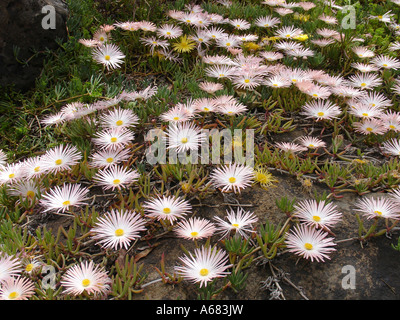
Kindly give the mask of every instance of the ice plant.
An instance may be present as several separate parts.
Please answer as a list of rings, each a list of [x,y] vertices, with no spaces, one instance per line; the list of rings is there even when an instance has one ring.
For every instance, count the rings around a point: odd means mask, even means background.
[[[126,109],[117,108],[107,113],[109,114],[101,115],[100,117],[100,121],[104,129],[105,128],[123,128],[134,127],[137,123],[138,125],[139,120],[138,115],[134,114],[132,110]]]
[[[180,122],[176,124],[175,123],[171,123],[166,133],[166,139],[168,143],[168,149],[173,149],[179,152],[185,152],[189,150],[197,150],[206,137],[199,127],[192,123],[188,122]]]
[[[329,230],[339,222],[342,218],[342,213],[339,212],[336,206],[332,203],[327,203],[324,201],[308,200],[304,200],[298,202],[294,207],[294,216],[298,217],[301,222],[309,226],[313,226],[317,228],[321,228]]]
[[[337,249],[333,248],[336,244],[332,241],[335,240],[331,237],[328,237],[328,233],[321,229],[316,229],[313,227],[308,226],[304,224],[299,225],[295,225],[292,230],[287,233],[285,242],[287,247],[288,251],[296,254],[306,259],[310,259],[312,261],[323,262],[327,259],[330,259],[329,254]]]
[[[388,141],[383,142],[382,147],[382,151],[386,154],[393,156],[400,156],[400,141],[396,139],[393,138]]]
[[[42,156],[40,160],[43,170],[54,173],[63,171],[70,170],[72,166],[78,164],[82,157],[81,153],[75,146],[71,145],[62,145],[57,147],[56,147],[49,150]]]
[[[307,136],[301,136],[299,140],[299,144],[309,149],[315,149],[322,148],[326,147],[326,143],[323,141],[315,137]]]
[[[123,248],[128,249],[131,242],[140,237],[140,231],[147,231],[145,226],[146,222],[141,216],[141,215],[133,211],[112,210],[104,215],[105,216],[100,217],[95,225],[91,230],[93,237],[97,242],[100,245],[105,248],[111,248],[115,250]]]
[[[259,166],[255,168],[254,169],[254,182],[259,184],[264,190],[266,190],[273,185],[274,182],[278,182],[267,169],[266,169]]]
[[[70,209],[70,207],[74,207],[87,204],[85,201],[89,192],[89,188],[83,187],[79,184],[64,183],[60,188],[60,186],[56,186],[49,190],[47,193],[43,195],[40,201],[41,204],[44,208],[44,212],[50,211],[63,212]]]
[[[145,213],[148,217],[157,219],[158,220],[167,220],[172,223],[179,219],[183,217],[188,213],[191,212],[192,208],[189,202],[183,198],[171,196],[165,196],[165,195],[161,197],[159,196],[145,202],[143,205]]]
[[[213,170],[211,174],[211,180],[213,184],[216,188],[220,188],[222,192],[227,192],[232,191],[236,193],[240,193],[242,189],[247,188],[245,187],[250,186],[253,181],[254,177],[254,173],[252,168],[247,165],[233,164],[225,165],[220,167]]]
[[[100,150],[91,155],[90,160],[90,166],[98,168],[102,168],[112,166],[128,160],[131,156],[129,150],[127,149],[118,149],[114,150],[110,149],[103,149],[105,150]]]
[[[35,284],[31,279],[22,277],[9,277],[1,284],[0,289],[0,300],[28,300],[35,293],[34,288],[35,290]]]
[[[95,296],[102,296],[110,290],[111,280],[108,275],[104,268],[97,265],[92,261],[85,261],[68,268],[66,272],[61,279],[61,285],[65,288],[63,293],[72,295],[76,296],[82,294],[84,291]]]
[[[338,117],[342,112],[340,108],[335,104],[329,101],[323,100],[316,100],[307,103],[303,106],[301,114],[305,115],[308,118],[313,118],[317,121],[322,120],[331,120]]]
[[[394,201],[393,198],[383,198],[385,197],[371,198],[364,197],[357,200],[355,205],[356,207],[354,210],[363,214],[367,219],[380,218],[384,218],[400,220],[400,213],[397,206],[397,202]]]
[[[93,178],[97,185],[102,186],[104,190],[113,189],[111,190],[126,188],[132,184],[137,181],[140,176],[136,170],[119,166],[112,166],[107,168],[99,170]]]
[[[210,237],[214,235],[216,228],[214,224],[207,219],[194,217],[195,218],[190,218],[186,220],[182,220],[182,221],[178,223],[174,229],[174,231],[178,237],[183,238],[190,240],[197,240]]]
[[[19,259],[13,256],[10,256],[3,252],[0,252],[0,283],[11,277],[15,277],[19,276],[22,271],[22,267],[21,263]]]
[[[109,149],[114,150],[121,149],[125,147],[131,143],[134,139],[134,135],[129,129],[123,128],[117,128],[105,129],[97,133],[92,139],[93,143],[103,149]]]
[[[183,263],[179,266],[175,266],[176,272],[185,279],[194,283],[199,283],[200,287],[205,286],[215,278],[220,278],[228,275],[231,273],[226,270],[233,266],[228,263],[228,256],[226,252],[222,250],[218,250],[217,248],[203,247],[194,249],[194,254],[190,253],[178,259]]]
[[[107,69],[108,70],[119,68],[121,64],[122,64],[125,57],[125,56],[119,48],[119,47],[114,44],[106,44],[103,46],[94,48],[92,53],[93,57],[94,60],[99,63],[104,65]]]
[[[222,234],[221,238],[227,237],[231,232],[237,233],[244,238],[248,238],[251,233],[254,232],[254,224],[258,221],[258,217],[252,212],[246,211],[239,207],[235,212],[234,210],[228,211],[227,209],[225,220],[217,216],[214,219],[216,223],[217,232]]]

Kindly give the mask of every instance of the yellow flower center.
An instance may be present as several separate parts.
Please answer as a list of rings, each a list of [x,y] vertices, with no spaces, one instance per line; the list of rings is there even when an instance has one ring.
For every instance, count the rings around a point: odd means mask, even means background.
[[[388,65],[387,64],[383,64],[383,67],[387,67]]]
[[[40,171],[40,167],[38,166],[34,168],[34,172],[39,172]]]
[[[229,180],[230,183],[235,183],[236,182],[236,178],[234,177],[230,177]]]
[[[178,117],[174,117],[173,120],[175,121],[177,121],[181,118]]]
[[[226,46],[230,46],[232,44],[228,42],[227,44],[226,42]]]
[[[9,179],[11,179],[15,177],[15,175],[16,174],[12,173],[10,174],[9,175]]]
[[[224,77],[226,75],[222,74],[219,74],[219,77]]]
[[[68,206],[72,203],[68,200],[65,201],[61,204],[64,206]]]
[[[120,237],[124,235],[124,230],[122,229],[118,229],[116,230],[115,231],[115,236]]]
[[[13,300],[18,298],[19,297],[19,293],[15,291],[13,293],[12,291],[9,295],[9,299]]]
[[[32,198],[36,195],[35,194],[32,190],[28,190],[30,191],[27,191],[26,196],[30,198]]]
[[[186,143],[188,142],[188,139],[185,137],[181,139],[181,143],[185,144]]]
[[[84,287],[88,287],[90,285],[91,281],[90,280],[86,278],[87,279],[82,280],[82,286]]]
[[[117,138],[115,137],[113,137],[109,140],[113,143],[117,142]]]
[[[318,216],[313,216],[312,219],[316,222],[320,222],[321,218]]]
[[[31,264],[26,265],[25,271],[29,272],[32,271],[34,266],[32,265],[34,264],[29,263]]]
[[[250,80],[249,79],[245,79],[244,82],[246,83],[250,83]]]
[[[368,84],[365,83],[361,83],[360,86],[362,87],[364,87]]]
[[[362,113],[362,116],[367,117],[369,116],[368,113]]]
[[[324,112],[319,112],[316,114],[320,117],[324,116]]]
[[[366,131],[371,132],[373,131],[373,128],[368,127],[367,126]]]
[[[120,184],[121,181],[118,179],[114,179],[113,182],[114,185],[116,185]]]
[[[62,163],[62,159],[57,159],[55,162],[56,165],[61,165]]]
[[[100,37],[99,39],[100,41],[104,41],[106,39],[104,37]]]
[[[191,237],[197,237],[198,236],[198,232],[194,231],[190,233]]]
[[[123,125],[123,121],[122,120],[118,120],[117,122],[116,120],[116,125],[119,126]]]
[[[163,209],[163,213],[166,214],[170,214],[171,213],[171,209],[167,207]]]
[[[309,144],[308,147],[312,148],[315,147],[313,144]]]
[[[109,61],[111,59],[110,55],[107,55],[103,58],[107,61]]]
[[[209,108],[205,107],[204,108],[203,110],[205,111],[209,111]]]
[[[292,82],[297,82],[297,79],[292,79]]]
[[[233,223],[232,226],[236,228],[240,227],[239,226],[239,224],[235,223]]]
[[[203,38],[199,38],[198,40],[199,42],[203,42],[204,41]]]
[[[379,14],[378,19],[382,19],[384,17],[380,15]]]
[[[204,268],[200,270],[200,275],[203,276],[207,276],[209,274],[209,270],[205,268]]]
[[[313,245],[309,243],[305,243],[304,246],[305,249],[308,250],[312,250],[313,249]]]
[[[167,31],[169,32],[166,32],[167,35],[171,35],[171,32]]]
[[[391,129],[395,129],[395,126],[393,125],[389,125],[390,130]]]
[[[311,96],[318,97],[318,94],[315,93]]]
[[[292,35],[289,34],[287,34],[286,37],[288,38]]]
[[[115,160],[111,157],[110,157],[106,159],[106,160],[107,163],[111,163]]]
[[[279,85],[275,83],[272,85],[276,87]]]
[[[382,212],[377,210],[375,210],[374,213],[380,216],[382,215]]]

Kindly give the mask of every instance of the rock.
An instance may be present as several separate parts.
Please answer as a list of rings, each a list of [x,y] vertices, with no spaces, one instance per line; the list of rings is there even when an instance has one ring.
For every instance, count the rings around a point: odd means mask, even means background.
[[[35,52],[41,52],[47,49],[54,50],[58,48],[57,39],[66,39],[67,35],[66,23],[68,12],[67,5],[61,0],[1,0],[0,5],[0,86],[4,87],[8,86],[12,86],[16,89],[26,91],[35,84],[35,80],[40,73],[43,66],[44,58],[43,54],[34,55]],[[46,6],[51,6],[51,11],[42,9]],[[15,48],[19,50],[17,59],[15,55]],[[20,63],[26,61],[29,63]]]

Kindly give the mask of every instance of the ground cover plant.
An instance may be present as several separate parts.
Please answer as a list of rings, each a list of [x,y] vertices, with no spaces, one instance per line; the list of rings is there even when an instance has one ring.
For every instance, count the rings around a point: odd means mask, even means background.
[[[0,298],[41,300],[102,299],[126,300],[135,299],[281,299],[294,299],[325,298],[293,281],[296,275],[284,271],[302,265],[301,271],[327,270],[351,246],[354,257],[367,248],[383,246],[388,259],[397,265],[400,248],[397,225],[400,219],[400,164],[400,103],[399,52],[400,48],[399,1],[359,1],[355,3],[320,1],[247,0],[193,1],[88,1],[69,1],[68,40],[56,52],[45,52],[46,64],[33,90],[23,93],[4,87],[0,107]],[[395,284],[382,280],[393,292]],[[334,281],[340,286],[340,271]]]

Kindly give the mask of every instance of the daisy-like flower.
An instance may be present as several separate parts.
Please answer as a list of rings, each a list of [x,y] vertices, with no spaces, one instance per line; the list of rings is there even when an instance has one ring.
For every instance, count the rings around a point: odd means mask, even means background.
[[[38,259],[34,257],[31,257],[23,259],[22,263],[24,270],[25,273],[30,274],[31,274],[36,270],[41,269],[39,268],[43,266],[43,263]]]
[[[145,210],[145,214],[149,217],[154,218],[158,220],[167,220],[172,223],[179,219],[184,217],[186,214],[191,212],[192,208],[189,202],[179,197],[169,196],[163,196],[154,198],[144,203],[143,206]]]
[[[248,110],[246,106],[240,103],[233,101],[232,102],[222,103],[218,104],[217,111],[219,113],[231,116],[236,115],[242,114]]]
[[[100,265],[95,265],[93,261],[88,262],[86,261],[75,265],[67,269],[66,273],[62,276],[61,280],[61,284],[65,289],[63,292],[66,294],[70,294],[76,296],[81,294],[85,291],[89,294],[94,294],[95,296],[99,296],[103,295],[109,291],[111,283],[112,282],[104,268],[99,266]]]
[[[240,73],[242,74],[235,75],[230,78],[232,82],[236,88],[248,90],[252,90],[257,87],[260,86],[263,81],[263,79],[261,76],[255,75],[251,73]]]
[[[98,240],[97,244],[99,244],[105,248],[111,248],[115,250],[122,248],[128,249],[131,241],[140,237],[139,233],[142,231],[146,231],[145,225],[146,221],[137,213],[133,211],[124,211],[112,210],[104,216],[99,218],[98,221],[92,229],[93,239]]]
[[[99,170],[93,179],[98,185],[102,186],[104,190],[113,189],[111,190],[125,188],[129,186],[136,181],[137,181],[140,175],[136,170],[128,169],[124,167],[118,166],[112,166],[107,168]]]
[[[259,183],[262,189],[263,188],[264,190],[268,190],[268,188],[272,186],[274,182],[278,182],[273,176],[267,169],[260,167],[262,166],[258,166],[253,170],[254,172],[254,181],[255,183]]]
[[[231,19],[233,20],[229,20],[229,24],[233,26],[235,29],[242,30],[246,30],[250,28],[251,26],[252,25],[248,22],[242,19]]]
[[[145,46],[149,46],[150,48],[150,53],[153,54],[155,49],[155,48],[160,47],[164,49],[168,48],[170,44],[169,43],[167,40],[162,40],[158,39],[155,37],[149,37],[147,38],[141,38],[140,40]]]
[[[207,46],[210,42],[211,38],[210,38],[207,30],[198,30],[196,34],[189,37],[198,44],[199,47],[202,43],[203,44]]]
[[[168,149],[173,149],[178,152],[198,149],[198,148],[205,139],[206,137],[202,131],[195,124],[188,122],[171,123],[165,137],[168,142]]]
[[[388,48],[391,51],[395,51],[400,50],[400,42],[398,41],[394,41],[396,42],[391,43]]]
[[[88,203],[84,202],[89,191],[86,187],[81,187],[81,184],[76,184],[64,183],[62,187],[56,186],[43,195],[40,201],[41,204],[44,208],[44,212],[50,211],[63,212],[70,209],[70,207],[76,207],[81,205],[85,205]]]
[[[329,254],[337,249],[333,248],[336,244],[333,242],[333,238],[329,237],[327,232],[323,231],[323,229],[316,229],[303,224],[294,226],[293,230],[287,233],[286,240],[285,242],[289,252],[292,252],[296,254],[301,256],[306,259],[310,259],[311,261],[324,262],[324,259],[330,259]]]
[[[252,168],[248,166],[244,165],[236,164],[229,164],[213,170],[210,176],[213,184],[216,188],[221,188],[221,192],[227,192],[231,190],[236,193],[241,191],[243,189],[252,184],[254,177],[254,173]]]
[[[300,137],[299,140],[300,145],[301,145],[309,149],[315,149],[322,148],[326,147],[326,143],[323,141],[317,138],[309,136],[302,136],[304,137]]]
[[[0,252],[0,283],[4,283],[2,282],[12,277],[18,277],[22,271],[22,267],[21,263],[18,258],[14,257],[15,256],[10,256],[4,253]]]
[[[396,132],[400,132],[400,113],[389,110],[385,113],[381,114],[379,118],[387,129],[390,130],[392,130]]]
[[[319,28],[321,29],[316,29],[315,33],[316,32],[319,35],[325,38],[328,38],[336,36],[339,34],[336,30],[334,30],[326,28]]]
[[[100,116],[100,119],[99,119],[101,123],[104,128],[115,128],[130,127],[134,127],[139,121],[139,119],[137,115],[132,112],[134,111],[127,109],[122,109],[118,107],[112,111],[105,115]]]
[[[325,47],[331,44],[335,43],[335,40],[331,39],[316,39],[314,40],[310,40],[310,42],[320,47]]]
[[[319,15],[319,20],[323,21],[328,24],[336,25],[338,22],[337,18],[336,17],[328,16],[324,14],[323,13],[320,17]]]
[[[232,66],[235,64],[233,60],[230,58],[224,55],[214,55],[216,56],[205,55],[202,59],[204,63],[212,65],[223,65]]]
[[[140,24],[140,22],[128,21],[124,21],[126,22],[121,22],[113,24],[115,25],[115,26],[122,29],[122,30],[129,31],[135,31],[139,30]]]
[[[398,204],[391,198],[377,197],[379,198],[370,198],[364,197],[357,200],[355,204],[356,208],[354,210],[363,214],[367,219],[380,218],[396,219],[396,220],[400,219],[400,214],[398,208]]]
[[[275,75],[271,77],[270,77],[265,80],[263,84],[270,87],[275,88],[286,88],[291,86],[292,84],[292,82],[287,76],[283,75]]]
[[[10,189],[9,188],[8,192],[11,196],[15,196],[20,197],[25,200],[25,199],[29,199],[31,200],[38,196],[39,194],[40,189],[36,182],[32,180],[22,180],[22,181],[14,183]]]
[[[292,9],[288,8],[276,8],[273,10],[279,14],[279,15],[284,16],[285,16],[294,12]]]
[[[378,118],[382,115],[382,108],[375,106],[359,103],[358,104],[354,104],[354,105],[349,111],[349,113],[359,118],[365,119]]]
[[[2,284],[0,288],[0,300],[28,300],[35,292],[35,286],[32,280],[28,278],[20,277],[14,278],[16,277],[10,277],[5,280]]]
[[[361,96],[363,92],[360,89],[348,86],[341,85],[339,86],[332,87],[330,88],[333,95],[341,96],[342,97],[355,98]]]
[[[196,240],[210,237],[214,235],[216,228],[214,224],[208,220],[203,218],[198,218],[190,218],[187,220],[183,220],[176,225],[174,231],[178,237],[183,238],[190,240]]]
[[[125,149],[118,149],[114,150],[110,149],[105,149],[97,152],[92,155],[90,164],[92,167],[101,168],[112,166],[128,160],[130,156],[129,150]]]
[[[237,68],[235,67],[223,65],[214,65],[205,69],[205,72],[208,77],[216,78],[219,79],[224,78],[228,78],[232,76],[236,73],[237,73]]]
[[[284,39],[291,39],[304,33],[303,32],[301,29],[300,29],[293,26],[285,26],[275,31],[275,36]]]
[[[396,69],[400,68],[400,62],[398,59],[391,57],[383,55],[381,55],[374,57],[371,61],[371,63],[379,68],[387,69],[391,69],[398,70]]]
[[[303,82],[296,83],[297,87],[304,93],[315,99],[322,100],[326,99],[330,96],[332,92],[329,88],[317,85],[313,85],[304,90],[301,89],[301,84],[306,82],[308,81],[301,81]]]
[[[107,44],[101,47],[97,47],[93,50],[92,54],[94,60],[99,63],[104,65],[107,69],[108,70],[119,68],[122,63],[125,56],[119,48],[119,47],[114,44]]]
[[[365,135],[374,134],[379,135],[384,134],[387,130],[387,129],[384,125],[381,120],[373,118],[371,119],[367,119],[361,122],[354,122],[353,125],[354,129],[355,127],[355,131]]]
[[[99,29],[94,33],[93,38],[94,40],[99,42],[103,45],[111,41],[111,34],[102,29]]]
[[[208,29],[208,34],[211,39],[215,40],[220,39],[227,36],[228,35],[225,31],[224,29],[216,27],[212,27]]]
[[[79,39],[78,42],[85,46],[90,48],[97,47],[102,45],[102,42],[99,41],[94,39]]]
[[[187,110],[182,108],[182,107],[177,105],[169,110],[160,115],[160,117],[163,121],[168,122],[182,122],[190,120],[191,117],[192,119],[192,116]]]
[[[218,91],[223,89],[223,85],[219,83],[210,82],[204,81],[206,82],[202,82],[199,84],[199,88],[204,91],[208,93],[212,94]]]
[[[125,128],[112,128],[110,129],[105,129],[97,133],[93,139],[92,138],[93,143],[103,149],[109,149],[114,150],[121,149],[129,144],[134,140],[134,136],[132,132]]]
[[[179,42],[173,43],[172,45],[173,49],[179,53],[183,53],[192,51],[195,47],[196,46],[196,42],[185,35],[179,38]]]
[[[294,153],[302,152],[307,150],[307,148],[301,145],[291,142],[279,142],[281,143],[276,143],[275,146],[279,149],[285,152]]]
[[[212,112],[216,111],[217,106],[214,99],[208,98],[201,98],[195,100],[194,105],[195,109],[199,112]]]
[[[60,145],[60,146],[53,148],[49,150],[41,157],[40,161],[42,164],[43,170],[53,173],[72,169],[70,168],[78,163],[82,157],[82,155],[75,146],[71,145]]]
[[[153,22],[149,21],[140,21],[139,23],[139,27],[142,31],[149,32],[155,32],[157,29],[156,25]]]
[[[24,177],[23,163],[16,163],[8,164],[8,162],[5,166],[0,166],[0,186],[3,184],[10,184],[15,182]]]
[[[358,63],[352,63],[351,66],[352,67],[360,71],[361,72],[365,72],[365,73],[377,71],[380,69],[374,65],[370,64],[360,63],[356,62]]]
[[[173,39],[177,38],[181,36],[183,32],[181,28],[177,26],[168,24],[164,24],[158,28],[156,32],[157,34],[158,35],[167,39]]]
[[[299,49],[303,48],[303,45],[301,43],[293,41],[282,41],[275,43],[274,46],[276,49],[286,51]]]
[[[279,18],[270,16],[266,16],[264,17],[260,17],[255,20],[254,23],[256,26],[266,28],[270,28],[274,27],[282,21]]]
[[[203,247],[194,249],[194,256],[190,252],[188,256],[180,257],[179,259],[183,265],[175,267],[176,272],[186,280],[188,280],[194,283],[200,283],[200,287],[204,286],[206,287],[208,282],[212,281],[215,278],[225,277],[231,273],[226,270],[233,266],[228,264],[228,256],[226,252],[222,250],[217,250],[217,248]]]
[[[366,47],[358,46],[357,47],[353,47],[352,50],[359,58],[370,58],[375,56],[375,53],[367,48]]]
[[[278,52],[268,51],[270,52],[260,52],[259,55],[265,59],[270,62],[282,59],[284,57],[282,53]]]
[[[222,234],[221,239],[227,236],[233,231],[238,234],[244,238],[248,238],[250,233],[254,232],[253,228],[254,228],[253,224],[255,224],[258,220],[257,216],[252,212],[248,211],[244,211],[242,208],[238,208],[236,211],[232,210],[230,212],[227,210],[226,220],[219,217],[213,217],[216,222],[217,232]]]
[[[388,141],[383,142],[382,147],[382,151],[386,154],[393,156],[400,156],[400,141],[396,139],[393,138]]]
[[[299,218],[301,222],[309,226],[314,226],[317,228],[322,228],[328,230],[338,223],[342,218],[342,214],[338,211],[336,206],[332,203],[326,203],[323,201],[318,202],[315,200],[305,200],[303,201],[299,201],[294,207],[294,215]]]
[[[366,91],[368,92],[363,92],[365,93],[356,99],[362,104],[365,104],[369,106],[374,107],[383,108],[392,106],[392,104],[390,100],[383,94],[378,92],[372,91]]]
[[[374,16],[372,15],[368,18],[373,19],[378,19],[378,20],[386,23],[390,23],[394,15],[394,14],[389,12],[391,12],[391,10],[382,15]]]
[[[322,120],[330,120],[334,118],[338,118],[342,111],[337,105],[325,100],[314,100],[316,101],[307,102],[302,108],[301,114],[306,116],[308,118],[313,118],[317,121]]]
[[[308,48],[300,48],[298,49],[290,50],[285,52],[286,55],[295,57],[296,58],[300,58],[307,59],[307,57],[311,57],[314,56],[314,51]]]
[[[227,49],[230,48],[236,48],[241,46],[242,42],[237,36],[233,35],[226,35],[216,40],[216,45],[219,47]]]

